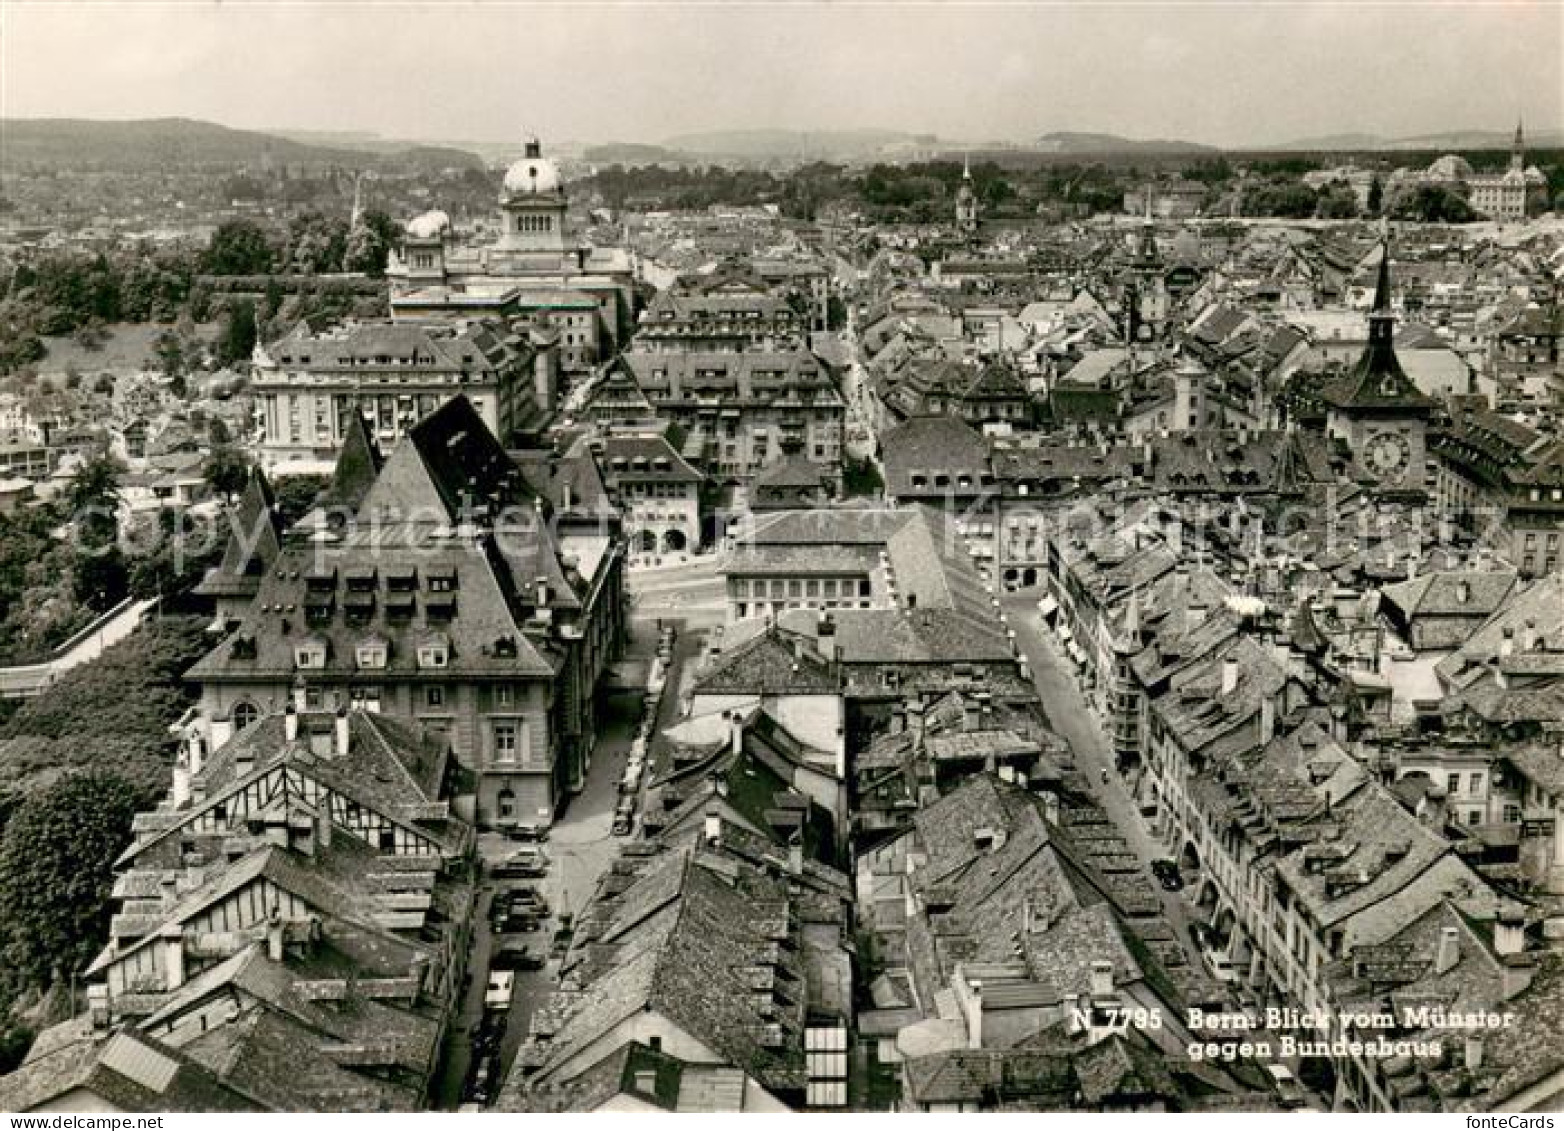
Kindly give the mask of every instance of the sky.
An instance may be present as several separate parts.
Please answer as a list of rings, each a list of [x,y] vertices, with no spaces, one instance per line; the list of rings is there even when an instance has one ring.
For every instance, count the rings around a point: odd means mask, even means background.
[[[0,0],[0,117],[199,118],[238,128],[367,131],[398,139],[501,141],[529,135],[577,141],[659,141],[684,132],[755,128],[825,129],[870,127],[930,133],[958,141],[1024,140],[1060,129],[1244,146],[1348,132],[1403,136],[1457,129],[1510,129],[1519,115],[1538,129],[1564,127],[1564,0],[1448,3],[1213,0],[1195,3],[899,2],[605,2],[306,0]]]

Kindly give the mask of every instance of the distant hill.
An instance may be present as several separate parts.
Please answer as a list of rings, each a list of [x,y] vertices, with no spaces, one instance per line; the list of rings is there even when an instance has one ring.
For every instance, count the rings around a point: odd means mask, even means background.
[[[610,142],[587,147],[583,153],[583,160],[595,165],[621,164],[626,165],[677,164],[690,161],[690,155],[657,145],[633,143]]]
[[[1132,139],[1110,134],[1062,131],[1055,131],[1041,136],[1032,143],[1031,148],[1044,152],[1072,154],[1162,153],[1215,153],[1220,151],[1215,147],[1176,139]]]
[[[425,146],[378,152],[342,144],[318,145],[258,131],[238,130],[203,121],[175,118],[167,119],[112,121],[69,119],[6,119],[0,122],[0,163],[11,169],[34,167],[54,169],[143,171],[155,169],[215,169],[257,164],[265,160],[292,166],[361,168],[479,166],[482,161],[466,151]]]
[[[1300,139],[1265,148],[1290,151],[1415,151],[1507,150],[1513,139],[1513,131],[1493,130],[1457,130],[1395,138],[1363,133],[1352,133]],[[1526,129],[1525,140],[1528,148],[1557,148],[1564,145],[1564,129]]]
[[[882,150],[909,144],[935,144],[934,136],[890,130],[863,129],[808,131],[781,129],[752,129],[691,133],[664,139],[663,148],[701,157],[725,157],[755,159],[807,159],[842,160],[874,156]]]

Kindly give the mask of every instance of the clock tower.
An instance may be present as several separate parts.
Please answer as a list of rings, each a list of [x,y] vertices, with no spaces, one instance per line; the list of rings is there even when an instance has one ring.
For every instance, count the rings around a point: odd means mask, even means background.
[[[1398,363],[1393,346],[1393,317],[1390,306],[1389,241],[1382,243],[1382,252],[1366,347],[1351,371],[1325,389],[1328,434],[1345,442],[1354,457],[1359,477],[1387,491],[1422,491],[1426,485],[1426,427],[1435,402],[1420,392]]]

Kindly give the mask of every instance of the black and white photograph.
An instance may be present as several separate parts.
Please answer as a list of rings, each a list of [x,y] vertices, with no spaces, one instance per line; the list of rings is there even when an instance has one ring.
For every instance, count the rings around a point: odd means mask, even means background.
[[[1564,1099],[1564,4],[1558,0],[0,0],[0,1107],[14,1127],[184,1128],[186,1113],[400,1113],[436,1124],[465,1114],[880,1114],[1444,1114],[1447,1127],[1549,1128]]]

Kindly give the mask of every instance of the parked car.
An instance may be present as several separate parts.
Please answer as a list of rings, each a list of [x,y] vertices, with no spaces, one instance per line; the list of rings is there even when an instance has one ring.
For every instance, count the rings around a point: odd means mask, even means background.
[[[525,971],[542,969],[546,961],[546,949],[539,943],[523,941],[512,941],[504,944],[496,950],[492,962],[492,967],[500,970],[521,970]]]
[[[515,975],[506,969],[490,971],[484,1000],[485,1008],[495,1010],[509,1010]]]
[[[1185,885],[1176,863],[1170,859],[1160,859],[1152,862],[1151,869],[1163,888],[1169,891],[1181,891]]]
[[[1202,956],[1211,975],[1216,981],[1223,983],[1232,983],[1237,981],[1237,973],[1230,958],[1219,950],[1209,949],[1202,952]]]
[[[614,817],[611,828],[612,836],[629,836],[633,830],[634,824],[633,813],[617,812]]]
[[[540,848],[530,847],[519,850],[492,867],[492,874],[498,878],[541,878],[547,874],[549,861],[547,856]]]
[[[512,889],[504,893],[512,908],[531,910],[544,915],[548,914],[548,906],[547,899],[539,889],[529,884],[518,888]]]
[[[534,843],[541,843],[547,840],[549,827],[529,822],[522,822],[508,827],[505,831],[506,838],[516,841]]]

